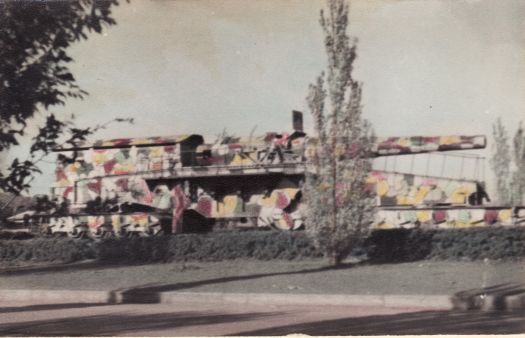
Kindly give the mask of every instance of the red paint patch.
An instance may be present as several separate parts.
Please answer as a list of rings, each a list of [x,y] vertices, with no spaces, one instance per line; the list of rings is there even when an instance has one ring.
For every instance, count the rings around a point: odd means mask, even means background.
[[[289,229],[292,229],[294,225],[294,221],[290,214],[284,212],[282,216],[285,222]]]
[[[486,210],[485,213],[484,218],[485,222],[490,224],[495,223],[498,219],[498,211],[496,210]]]
[[[277,191],[276,207],[283,209],[287,207],[289,203],[290,202],[288,198],[284,193],[279,191],[278,193]]]
[[[116,164],[117,164],[117,160],[113,159],[104,163],[104,169],[106,174],[112,173],[111,172]]]
[[[199,198],[197,205],[197,211],[203,215],[209,217],[211,217],[212,211],[212,201],[211,197],[203,196]]]

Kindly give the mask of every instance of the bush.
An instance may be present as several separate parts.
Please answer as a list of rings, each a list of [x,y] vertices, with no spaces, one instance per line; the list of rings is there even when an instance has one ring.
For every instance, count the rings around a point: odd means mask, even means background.
[[[432,241],[432,246],[429,258],[458,260],[466,258],[474,260],[487,258],[490,259],[509,259],[525,257],[525,228],[515,228],[495,227],[493,228],[453,229],[437,231],[433,234]]]
[[[4,231],[0,231],[0,240],[22,240],[31,239],[35,237],[35,236],[30,233],[26,232],[16,232]]]
[[[322,253],[314,247],[311,241],[304,232],[254,231],[222,231],[205,234],[183,234],[179,235],[139,238],[122,238],[106,239],[99,242],[63,238],[51,239],[31,239],[20,241],[10,240],[0,241],[0,261],[20,261],[24,260],[66,262],[97,258],[100,262],[117,263],[146,263],[176,261],[215,261],[242,258],[250,258],[262,260],[282,259],[287,260],[322,257]],[[371,262],[405,262],[426,259],[443,259],[447,260],[510,259],[525,257],[525,228],[490,227],[485,228],[429,230],[405,229],[375,230],[362,247],[354,251],[365,251]]]
[[[106,262],[126,262],[130,263],[151,262],[182,261],[192,260],[203,261],[215,261],[240,258],[252,258],[264,260],[279,259],[294,259],[310,257],[320,257],[320,253],[315,249],[304,233],[275,232],[263,231],[223,231],[214,233],[202,234],[184,234],[173,236],[142,238],[128,238],[104,240],[98,244],[98,260]]]
[[[424,259],[434,259],[457,260],[467,259],[471,260],[486,259],[509,259],[525,257],[525,228],[511,227],[497,227],[481,228],[457,229],[422,230],[396,229],[375,231],[367,241],[366,248],[370,259],[377,262],[399,262],[414,261]]]
[[[30,260],[34,261],[57,262],[68,263],[81,260],[96,258],[95,249],[92,242],[88,240],[77,240],[65,238],[57,238],[51,239],[39,238],[21,241],[5,240],[0,241],[0,261],[26,261]]]

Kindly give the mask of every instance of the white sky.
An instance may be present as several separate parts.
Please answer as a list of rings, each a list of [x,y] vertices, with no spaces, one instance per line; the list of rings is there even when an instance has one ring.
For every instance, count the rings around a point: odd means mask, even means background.
[[[311,123],[305,101],[308,86],[325,66],[323,39],[318,20],[324,1],[310,0],[203,0],[155,1],[133,0],[129,4],[124,1],[115,11],[117,25],[74,46],[70,53],[76,61],[72,68],[80,86],[91,94],[86,100],[69,100],[67,106],[53,111],[76,114],[79,125],[87,126],[117,117],[135,117],[136,125],[119,125],[99,133],[95,138],[131,137],[194,133],[213,136],[225,129],[237,135],[248,134],[256,124],[258,132],[291,130],[291,109],[305,111],[307,129]],[[359,38],[355,77],[364,82],[364,114],[373,124],[378,136],[458,134],[483,134],[490,136],[492,123],[499,115],[513,133],[519,120],[525,120],[525,1],[517,0],[397,0],[353,0],[351,6],[350,33]],[[45,175],[36,181],[34,192],[47,192],[52,173],[47,167]],[[480,153],[489,157],[490,137],[488,150]]]

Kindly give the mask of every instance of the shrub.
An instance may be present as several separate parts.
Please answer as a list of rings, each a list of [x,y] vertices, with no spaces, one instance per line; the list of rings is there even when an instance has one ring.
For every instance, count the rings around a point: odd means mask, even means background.
[[[464,259],[475,260],[487,258],[492,259],[509,259],[525,257],[525,228],[511,227],[495,227],[485,228],[457,229],[422,230],[412,229],[401,229],[383,230],[374,232],[367,241],[366,246],[369,257],[372,261],[385,262],[391,262],[414,261],[424,259],[460,260]]]
[[[127,262],[131,263],[148,262],[184,261],[188,260],[207,261],[215,261],[240,258],[252,258],[264,260],[277,259],[295,259],[309,257],[320,257],[321,255],[314,247],[304,233],[300,232],[293,233],[289,232],[254,231],[222,231],[208,234],[183,234],[174,236],[128,239],[128,238],[104,240],[97,245],[98,260],[108,262]]]
[[[4,231],[0,231],[0,240],[24,240],[34,238],[34,237],[35,236],[30,233],[26,232],[16,232]]]
[[[40,238],[21,241],[5,240],[0,241],[0,260],[5,261],[43,261],[69,263],[80,260],[95,258],[95,249],[92,242],[88,240],[76,240],[64,238],[57,238],[51,239]]]
[[[315,248],[310,238],[303,232],[254,231],[223,231],[204,234],[182,234],[178,235],[140,238],[116,238],[95,242],[62,238],[49,239],[9,240],[0,240],[0,261],[41,261],[68,262],[96,258],[101,262],[116,263],[144,263],[178,261],[215,261],[242,258],[250,258],[262,260],[289,260],[322,257],[322,252]],[[525,257],[525,228],[490,227],[484,228],[434,230],[400,229],[374,231],[359,251],[365,251],[371,262],[404,262],[425,259],[443,259],[447,260],[510,259]]]

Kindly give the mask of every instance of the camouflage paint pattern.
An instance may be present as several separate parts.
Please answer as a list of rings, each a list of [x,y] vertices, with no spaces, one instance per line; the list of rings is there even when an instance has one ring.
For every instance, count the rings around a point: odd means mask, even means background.
[[[159,221],[156,217],[144,212],[135,212],[137,213],[123,214],[84,215],[54,217],[50,217],[48,224],[51,233],[65,233],[70,235],[75,233],[75,228],[79,226],[87,227],[87,231],[93,235],[102,235],[102,227],[108,227],[115,234],[121,234],[123,229],[126,228],[125,232],[146,232],[151,231],[152,227],[159,225]]]
[[[58,163],[54,193],[77,203],[85,203],[98,197],[103,199],[118,197],[119,201],[137,202],[172,210],[174,232],[181,232],[183,210],[193,209],[206,218],[223,219],[246,217],[255,220],[258,225],[274,225],[283,229],[294,229],[302,226],[299,181],[289,182],[287,178],[291,170],[295,176],[304,174],[308,158],[315,154],[316,141],[297,131],[293,133],[269,133],[260,136],[224,138],[213,144],[197,143],[190,156],[193,165],[184,165],[182,158],[187,155],[181,145],[189,139],[188,135],[161,138],[121,139],[98,141],[93,144],[58,151],[77,152],[74,163]],[[382,206],[412,206],[438,203],[465,204],[469,195],[476,191],[476,182],[373,171],[367,181],[378,193],[378,204]],[[437,137],[395,137],[378,139],[372,156],[380,156],[421,153],[426,152],[485,148],[485,136],[441,136]],[[247,176],[253,177],[249,192],[241,196],[241,187],[231,180],[226,193],[216,196],[213,185],[193,178],[205,176],[221,178]],[[262,186],[258,179],[270,173],[283,173],[282,178],[274,180],[271,185]],[[147,182],[159,178],[172,183],[150,187]],[[105,221],[94,218],[87,222],[95,227]],[[120,222],[112,220],[113,227],[118,229]],[[386,221],[380,224],[400,224]],[[454,219],[452,213],[449,218]]]
[[[368,178],[368,182],[374,185],[379,199],[379,205],[384,206],[395,206],[416,205],[445,203],[450,204],[467,204],[469,196],[477,191],[476,182],[474,181],[441,178],[389,172],[373,171]]]
[[[525,225],[525,207],[512,208],[506,207],[459,207],[437,208],[408,208],[403,210],[381,209],[377,213],[374,228],[379,229],[406,228],[462,228],[492,226],[504,226]]]

